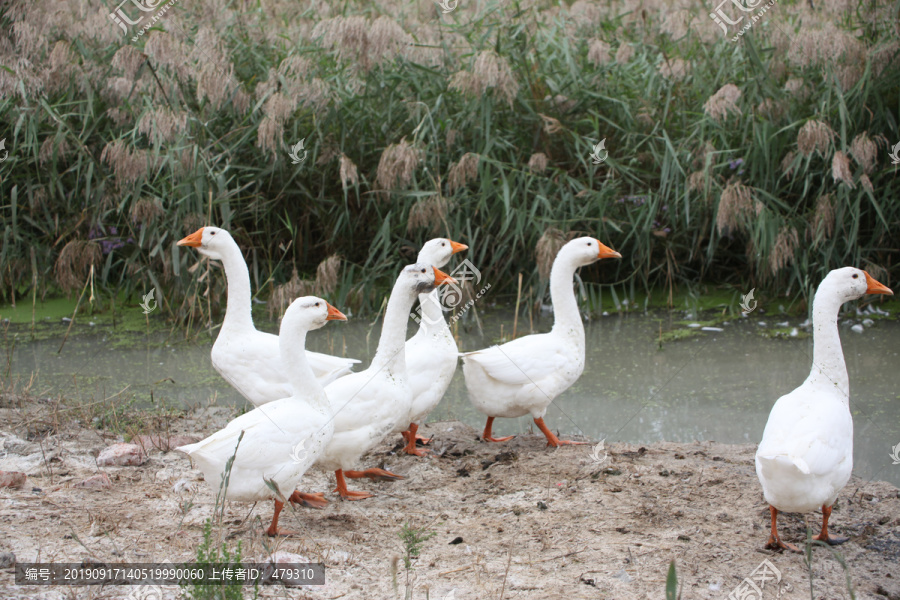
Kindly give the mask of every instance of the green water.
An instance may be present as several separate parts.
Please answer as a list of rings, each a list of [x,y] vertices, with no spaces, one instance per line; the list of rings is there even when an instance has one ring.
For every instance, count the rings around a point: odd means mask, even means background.
[[[564,435],[583,434],[595,440],[639,442],[711,440],[727,443],[756,443],[760,439],[770,407],[778,397],[799,385],[810,371],[812,339],[769,339],[759,333],[773,330],[786,318],[757,314],[720,324],[724,332],[706,332],[658,347],[659,332],[679,327],[686,315],[680,310],[667,313],[602,317],[587,323],[587,366],[581,379],[552,405],[545,420]],[[213,370],[208,356],[213,338],[207,330],[186,341],[182,330],[168,330],[159,320],[148,329],[114,327],[108,320],[90,325],[90,317],[79,317],[61,353],[57,353],[66,326],[57,316],[42,321],[37,339],[32,342],[28,323],[4,324],[2,373],[23,382],[34,377],[33,394],[84,399],[103,399],[124,390],[116,399],[163,402],[174,404],[206,403],[215,394],[218,403],[245,403]],[[900,442],[900,372],[896,371],[900,349],[900,323],[886,318],[860,334],[841,326],[841,335],[851,383],[851,403],[855,426],[855,474],[863,478],[886,480],[900,486],[900,465],[892,465],[891,448]],[[370,330],[370,320],[354,319],[346,323],[334,323],[308,336],[308,349],[360,358],[366,366],[374,353],[381,323]],[[469,405],[460,367],[444,399],[429,420],[459,419],[481,430],[485,418]],[[497,310],[479,314],[485,330],[459,328],[460,350],[483,348],[513,329],[510,313]],[[530,430],[530,418],[496,420],[494,430],[500,436]],[[534,323],[535,331],[547,331],[553,322],[547,317]],[[260,323],[260,327],[274,332],[276,323]],[[519,322],[520,334],[529,324]],[[803,319],[791,318],[791,327]]]

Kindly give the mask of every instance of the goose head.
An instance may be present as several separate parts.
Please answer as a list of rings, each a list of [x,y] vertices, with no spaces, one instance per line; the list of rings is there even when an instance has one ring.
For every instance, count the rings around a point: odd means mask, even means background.
[[[451,256],[456,253],[468,249],[467,245],[455,242],[446,238],[435,238],[425,243],[422,247],[417,258],[417,262],[429,264],[439,268],[444,267],[449,261]]]
[[[196,248],[200,253],[215,260],[222,260],[226,248],[232,247],[236,244],[228,231],[217,227],[208,226],[201,228],[177,242],[178,246],[187,246]]]
[[[838,269],[831,270],[818,288],[826,293],[835,295],[842,303],[855,300],[867,294],[882,294],[893,295],[893,291],[870,276],[866,271],[852,267],[846,267]]]
[[[330,320],[336,320],[347,321],[346,316],[333,306],[321,298],[313,296],[305,296],[295,299],[289,306],[282,317],[281,332],[298,330],[307,331],[318,329],[322,327]]]
[[[556,260],[566,260],[577,266],[584,266],[592,263],[599,259],[610,258],[621,258],[621,254],[608,247],[595,238],[589,237],[580,237],[570,241],[561,248]]]
[[[432,265],[422,262],[408,265],[402,269],[396,285],[407,289],[414,294],[422,294],[431,292],[437,285],[457,283],[456,280]]]

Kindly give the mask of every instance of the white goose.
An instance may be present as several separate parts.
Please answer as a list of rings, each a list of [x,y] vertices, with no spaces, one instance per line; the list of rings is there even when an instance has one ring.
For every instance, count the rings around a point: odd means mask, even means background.
[[[193,247],[207,257],[221,261],[224,268],[228,287],[226,310],[223,324],[211,351],[212,364],[219,374],[256,406],[290,396],[293,392],[279,350],[278,335],[257,331],[253,323],[251,311],[251,293],[249,271],[240,249],[228,231],[214,227],[204,227],[179,241],[176,245]],[[351,371],[351,367],[359,360],[338,357],[307,351],[307,359],[315,376],[323,386]]]
[[[309,296],[296,299],[288,308],[283,317],[279,337],[282,362],[287,365],[294,391],[292,396],[268,403],[234,419],[221,430],[199,442],[179,447],[180,451],[187,453],[204,474],[206,480],[214,491],[218,491],[225,475],[227,461],[234,456],[225,496],[227,500],[250,502],[272,499],[276,502],[273,518],[267,532],[269,536],[291,534],[278,529],[278,518],[284,503],[273,491],[267,482],[274,482],[280,492],[290,493],[321,454],[333,435],[334,428],[332,410],[323,388],[313,375],[304,350],[306,331],[320,328],[329,320],[347,320],[342,313],[322,299]],[[298,492],[289,495],[288,502],[307,503]]]
[[[371,497],[370,493],[348,491],[344,476],[355,478],[364,477],[387,480],[402,478],[381,469],[369,469],[365,471],[349,471],[363,454],[375,446],[388,434],[402,431],[406,426],[412,401],[412,395],[407,376],[405,352],[405,340],[410,311],[418,294],[428,293],[437,285],[456,281],[434,267],[419,263],[404,267],[395,283],[385,311],[381,334],[375,355],[368,369],[341,378],[328,385],[325,390],[331,404],[334,415],[334,436],[317,463],[323,469],[335,471],[338,492],[343,499],[355,500]]]
[[[492,442],[502,442],[514,437],[492,438],[492,424],[495,417],[514,418],[531,413],[536,424],[546,437],[550,446],[576,443],[558,439],[545,424],[543,418],[550,403],[580,377],[585,365],[585,333],[573,288],[573,279],[576,269],[604,258],[622,258],[619,254],[593,238],[581,237],[570,241],[561,248],[552,266],[550,278],[550,290],[554,313],[554,325],[549,333],[525,336],[501,345],[462,354],[465,380],[471,403],[488,417],[482,439]]]
[[[419,329],[413,337],[406,342],[405,351],[407,369],[413,400],[408,419],[409,427],[402,434],[407,443],[405,452],[412,455],[423,456],[428,450],[415,448],[417,439],[427,444],[429,440],[417,435],[418,426],[439,403],[447,389],[455,372],[458,361],[458,348],[445,320],[438,289],[426,294],[419,294],[419,301],[421,309]],[[466,245],[443,238],[435,238],[424,244],[417,257],[417,262],[441,268],[447,264],[453,254],[468,249]]]
[[[813,364],[810,374],[801,386],[778,400],[772,408],[756,456],[756,469],[771,515],[771,533],[766,547],[799,551],[797,547],[782,540],[777,531],[777,511],[806,512],[822,507],[822,530],[814,539],[834,545],[848,540],[828,535],[828,522],[834,501],[852,474],[853,426],[849,405],[849,382],[837,324],[838,313],[842,304],[869,294],[894,294],[891,290],[875,280],[865,271],[850,267],[832,270],[817,289],[813,304]]]

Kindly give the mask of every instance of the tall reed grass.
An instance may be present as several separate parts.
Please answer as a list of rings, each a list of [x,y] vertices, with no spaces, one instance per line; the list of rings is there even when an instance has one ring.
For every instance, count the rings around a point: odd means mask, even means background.
[[[68,3],[18,0],[0,7],[0,131],[10,155],[1,165],[0,301],[28,297],[36,279],[38,296],[80,290],[92,265],[97,291],[133,295],[155,285],[164,291],[163,309],[182,318],[222,299],[222,277],[201,278],[196,255],[174,245],[179,238],[207,222],[229,228],[244,249],[257,293],[265,299],[296,270],[309,282],[326,257],[342,257],[332,299],[361,313],[379,308],[377,293],[429,237],[439,234],[463,241],[495,294],[515,294],[519,271],[535,297],[545,289],[536,262],[536,245],[548,229],[595,236],[621,252],[625,259],[593,266],[583,279],[617,287],[619,294],[705,282],[766,289],[804,298],[829,269],[858,264],[889,285],[897,279],[898,178],[887,152],[900,140],[900,68],[897,6],[868,0],[782,1],[736,43],[708,17],[712,3],[661,0],[468,2],[446,15],[428,2],[298,2],[294,0],[195,0],[176,4],[136,42],[107,17],[113,7],[96,0]],[[591,162],[592,145],[603,139],[610,156],[599,166]],[[293,165],[287,150],[303,138],[307,156]],[[206,292],[213,303],[183,301]]]

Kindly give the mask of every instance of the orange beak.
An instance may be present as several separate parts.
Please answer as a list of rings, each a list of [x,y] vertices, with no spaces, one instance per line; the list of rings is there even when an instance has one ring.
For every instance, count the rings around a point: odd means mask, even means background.
[[[873,278],[865,271],[864,271],[866,278],[867,283],[867,287],[866,294],[882,294],[893,295],[892,290],[886,286],[882,284]]]
[[[434,271],[435,275],[435,286],[450,283],[459,283],[455,279],[435,267],[432,267]]]
[[[201,228],[177,242],[177,246],[181,246],[200,247],[202,240],[202,235],[204,228]]]
[[[452,254],[454,254],[468,249],[467,245],[463,244],[450,240],[452,250]]]
[[[328,311],[326,320],[337,320],[346,321],[347,317],[340,311],[331,304],[326,302],[327,307]]]
[[[611,258],[622,258],[621,253],[617,252],[606,246],[598,240],[597,241],[599,246],[598,259]]]

